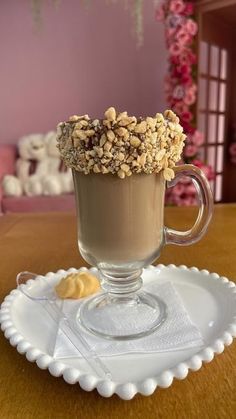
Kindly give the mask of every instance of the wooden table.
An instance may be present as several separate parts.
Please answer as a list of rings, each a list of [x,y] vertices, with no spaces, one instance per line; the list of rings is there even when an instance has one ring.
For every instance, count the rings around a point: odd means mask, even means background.
[[[93,391],[89,393],[84,391],[77,385],[70,386],[61,378],[54,378],[46,371],[40,370],[35,364],[31,364],[12,347],[1,333],[0,338],[0,418],[56,418],[81,418],[85,419],[94,418],[137,418],[189,419],[200,418],[236,418],[236,344],[234,343],[211,363],[205,365],[198,372],[190,373],[184,381],[175,380],[172,386],[165,390],[157,390],[152,396],[146,397],[139,395],[129,402],[122,401],[116,396],[106,400]],[[73,266],[79,267],[84,263],[77,250],[75,218],[74,214],[55,213],[57,214],[17,214],[0,217],[0,301],[15,285],[15,277],[18,271],[26,270],[43,273]],[[236,278],[236,205],[217,205],[215,209],[213,221],[205,238],[198,244],[188,247],[167,246],[163,251],[159,261],[165,263],[184,264],[215,271],[232,279]],[[166,224],[173,227],[183,227],[190,226],[195,210],[187,208],[166,208]]]

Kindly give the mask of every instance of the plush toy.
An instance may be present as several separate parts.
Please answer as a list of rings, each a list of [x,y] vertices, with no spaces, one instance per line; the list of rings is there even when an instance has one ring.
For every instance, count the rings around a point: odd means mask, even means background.
[[[42,194],[42,188],[38,179],[46,171],[45,160],[47,153],[43,134],[30,134],[32,135],[25,136],[20,139],[18,144],[19,154],[16,164],[16,176],[8,175],[3,178],[3,186],[4,194],[8,196],[19,196],[24,193],[29,196]]]
[[[64,193],[69,193],[73,191],[73,181],[71,171],[65,168],[65,167],[60,159],[60,155],[57,146],[56,133],[52,131],[45,135],[45,141],[47,149],[47,176],[44,176],[42,181],[43,185],[43,193],[46,195],[58,195]]]
[[[16,196],[18,197],[22,195],[23,193],[23,188],[21,183],[19,179],[12,175],[5,175],[2,182],[3,192],[5,196]]]
[[[56,133],[51,131],[45,135],[39,134],[34,134],[22,137],[19,141],[19,157],[16,164],[16,176],[8,175],[4,177],[2,185],[3,185],[4,194],[8,196],[21,196],[23,193],[29,196],[44,195],[58,195],[65,192],[72,192],[73,188],[72,176],[70,171],[63,172],[62,164],[59,156],[59,152],[56,146]]]

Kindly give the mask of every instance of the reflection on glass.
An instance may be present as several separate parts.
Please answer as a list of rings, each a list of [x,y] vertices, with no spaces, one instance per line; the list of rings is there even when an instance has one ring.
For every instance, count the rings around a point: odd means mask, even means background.
[[[209,148],[208,146],[207,158],[208,164],[210,164],[214,169],[215,165],[215,156],[216,148],[214,146],[210,146]]]
[[[216,129],[217,119],[216,115],[209,115],[208,120],[208,143],[215,143],[216,141]]]
[[[217,175],[216,178],[216,183],[215,187],[216,185],[215,194],[215,199],[217,202],[221,200],[222,198],[222,175]]]
[[[213,180],[209,182],[210,184],[211,190],[214,191],[214,181]]]
[[[209,98],[209,110],[215,111],[216,109],[217,111],[217,91],[218,83],[215,81],[210,81]]]
[[[217,169],[216,167],[217,172],[222,172],[223,170],[223,163],[224,151],[224,147],[222,146],[218,146],[217,149]]]
[[[222,79],[226,79],[227,75],[227,51],[224,49],[222,49],[221,52],[221,67],[220,76]]]
[[[225,111],[226,97],[226,83],[220,83],[219,100],[219,111],[223,112]]]
[[[210,53],[210,75],[216,77],[218,77],[219,61],[219,48],[216,46],[211,46]]]
[[[225,115],[219,115],[218,126],[218,142],[220,143],[224,142],[224,137],[225,121]]]

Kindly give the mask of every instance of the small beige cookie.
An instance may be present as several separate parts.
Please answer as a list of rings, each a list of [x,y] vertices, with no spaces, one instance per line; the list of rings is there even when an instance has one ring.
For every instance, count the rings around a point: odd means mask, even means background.
[[[55,290],[58,296],[63,299],[70,298],[74,299],[78,299],[92,294],[96,292],[100,289],[100,283],[98,278],[88,272],[81,272],[79,273],[75,273],[69,274],[65,277],[61,279],[61,281],[56,285]]]

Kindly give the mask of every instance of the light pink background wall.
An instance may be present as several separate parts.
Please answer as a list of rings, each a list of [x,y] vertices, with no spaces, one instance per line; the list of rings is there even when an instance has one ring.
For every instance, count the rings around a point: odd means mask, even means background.
[[[0,143],[14,142],[22,135],[33,132],[44,132],[55,127],[58,122],[75,113],[81,114],[88,113],[92,116],[100,116],[106,107],[113,105],[120,109],[138,115],[152,114],[165,108],[163,82],[166,66],[164,41],[162,24],[154,20],[153,0],[144,1],[144,46],[137,50],[135,39],[132,35],[132,20],[129,12],[124,10],[124,1],[120,0],[108,6],[106,0],[91,0],[91,7],[87,11],[80,0],[61,1],[56,11],[51,1],[42,1],[43,28],[39,34],[34,29],[30,7],[30,0],[13,0],[0,2]]]

